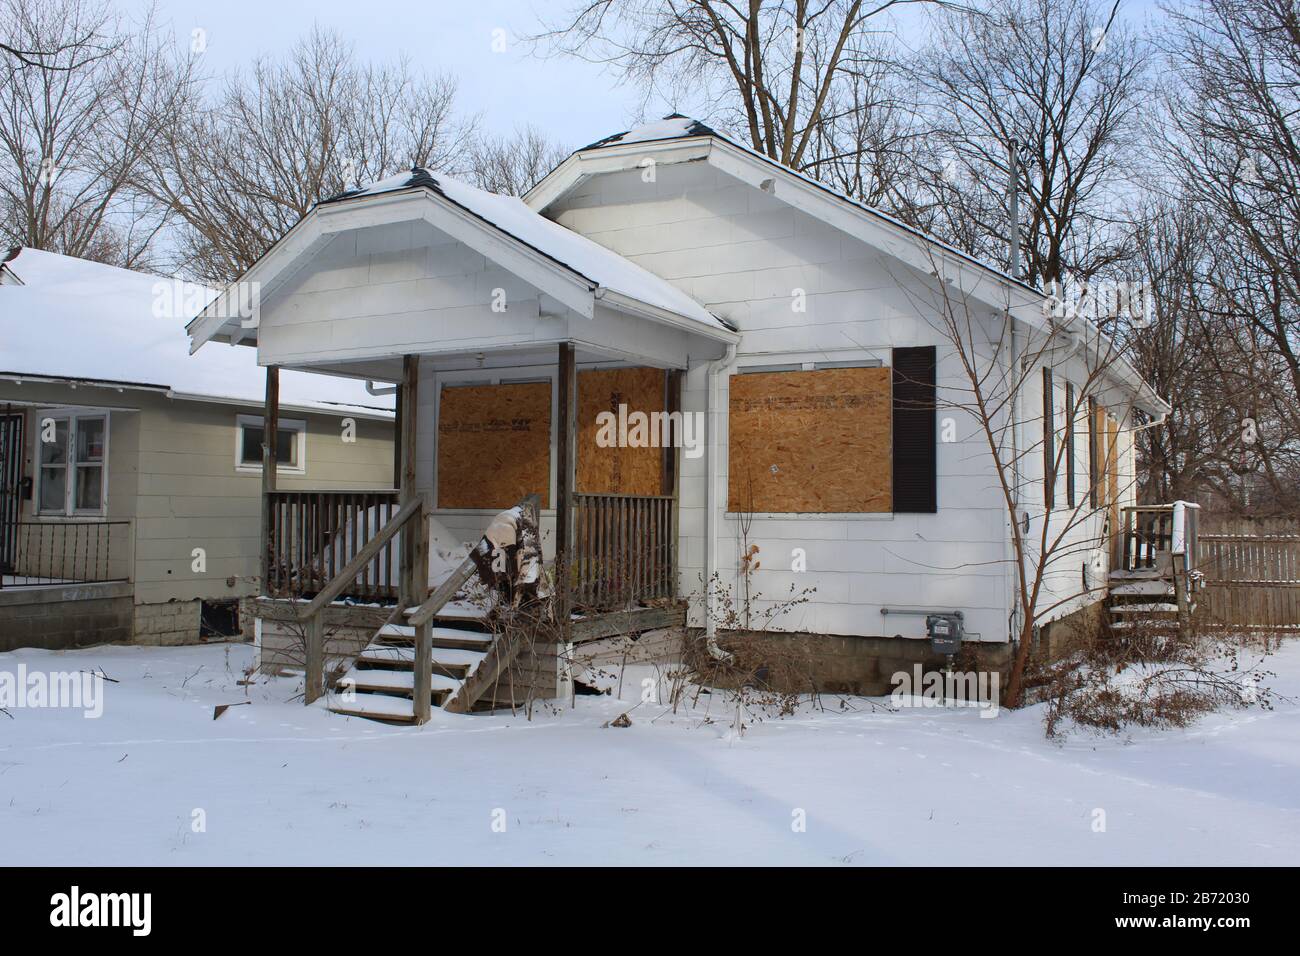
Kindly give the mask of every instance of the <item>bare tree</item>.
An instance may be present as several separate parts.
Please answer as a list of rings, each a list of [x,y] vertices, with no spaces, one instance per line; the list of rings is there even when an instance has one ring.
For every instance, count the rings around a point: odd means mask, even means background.
[[[50,9],[61,11],[63,6],[56,1],[48,3],[37,0],[6,0],[0,11],[0,52],[13,58],[17,66],[48,71],[71,71],[83,69],[95,60],[109,56],[121,47],[121,40],[107,32],[110,18],[102,6],[84,20],[73,10],[72,17],[61,20],[65,30],[62,36],[53,37],[41,27],[59,19],[50,14]]]
[[[156,25],[152,8],[134,25],[94,0],[11,0],[1,11],[6,35],[21,37],[22,49],[51,51],[33,63],[21,58],[0,58],[0,231],[8,242],[126,266],[145,266],[164,217],[134,186],[134,178],[176,118],[177,106],[190,81],[190,64],[179,59]]]
[[[1207,223],[1213,223],[1220,247],[1203,276],[1205,317],[1216,333],[1216,359],[1240,387],[1231,393],[1237,428],[1254,441],[1231,443],[1232,454],[1240,460],[1238,494],[1231,493],[1220,478],[1219,494],[1242,507],[1259,507],[1261,491],[1274,505],[1295,508],[1300,501],[1300,277],[1300,31],[1300,11],[1292,0],[1215,0],[1169,11],[1174,37],[1167,47],[1177,82],[1169,95],[1166,143],[1186,195],[1200,206]]]
[[[479,136],[471,147],[467,172],[478,187],[493,192],[517,196],[521,195],[563,161],[568,153],[536,127],[528,125],[516,130],[512,136]]]
[[[994,492],[1003,512],[1010,541],[1011,609],[1010,635],[1015,649],[1002,703],[1013,708],[1022,702],[1027,668],[1039,626],[1104,596],[1107,583],[1093,559],[1105,550],[1116,525],[1119,501],[1134,491],[1134,476],[1121,467],[1119,440],[1097,424],[1108,414],[1117,430],[1137,423],[1132,404],[1115,389],[1111,372],[1121,357],[1118,349],[1088,316],[1058,315],[1038,304],[1018,304],[1009,294],[999,315],[974,302],[953,264],[927,248],[922,251],[930,257],[932,278],[928,292],[908,293],[919,319],[939,333],[939,361],[953,371],[938,375],[937,411],[951,422],[952,441],[970,441],[972,454],[989,463]]]
[[[1004,261],[1009,238],[1003,196],[1010,179],[1009,143],[1016,142],[1021,150],[1018,177],[1022,197],[1024,274],[1032,282],[1060,281],[1068,272],[1086,279],[1125,255],[1124,211],[1122,181],[1126,160],[1140,129],[1136,113],[1143,94],[1144,48],[1131,31],[1117,22],[1117,0],[1026,0],[995,0],[984,10],[940,11],[932,32],[938,39],[915,71],[934,123],[932,168],[943,172],[932,184],[929,224],[948,239],[991,261]]]
[[[842,89],[872,75],[881,49],[871,41],[873,29],[886,24],[883,15],[891,9],[939,0],[755,0],[744,3],[708,0],[585,0],[535,40],[565,54],[615,65],[628,80],[642,86],[648,97],[657,93],[676,104],[687,98],[707,105],[708,112],[744,134],[752,148],[794,169],[807,166],[816,137],[838,119],[849,118],[864,100]]]
[[[359,63],[351,46],[335,33],[317,29],[299,42],[284,60],[258,59],[248,75],[233,74],[209,103],[196,96],[186,107],[186,119],[167,140],[162,154],[153,160],[141,184],[173,213],[180,225],[178,236],[179,267],[198,278],[217,283],[229,281],[245,270],[322,198],[419,166],[433,168],[456,167],[472,135],[472,126],[453,119],[456,84],[449,76],[414,74],[406,60],[379,66]]]
[[[1198,278],[1206,267],[1211,246],[1205,220],[1192,203],[1183,200],[1157,203],[1147,210],[1136,230],[1134,246],[1138,267],[1149,295],[1150,313],[1142,323],[1129,323],[1117,330],[1141,374],[1161,395],[1178,399],[1163,428],[1144,430],[1138,447],[1145,466],[1143,490],[1150,501],[1195,500],[1217,455],[1220,440],[1233,421],[1221,395],[1225,382],[1211,372],[1213,336],[1199,309]]]
[[[918,174],[917,159],[926,152],[928,125],[918,112],[916,100],[890,49],[879,39],[864,40],[854,61],[832,87],[805,154],[804,172],[859,201],[893,213],[918,226],[918,208],[922,198],[916,187],[924,177]]]

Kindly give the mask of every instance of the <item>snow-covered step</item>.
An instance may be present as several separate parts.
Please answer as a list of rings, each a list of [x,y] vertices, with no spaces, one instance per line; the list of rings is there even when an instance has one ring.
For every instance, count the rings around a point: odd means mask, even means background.
[[[1163,578],[1166,572],[1156,568],[1142,568],[1132,570],[1116,569],[1109,571],[1109,579],[1113,581],[1156,580]]]
[[[434,619],[448,619],[481,620],[487,616],[487,608],[462,600],[453,600],[444,605],[438,612]],[[416,607],[409,607],[404,610],[407,617],[414,615],[420,608]]]
[[[413,723],[415,719],[413,702],[409,697],[399,697],[380,694],[357,694],[354,700],[344,702],[341,698],[332,695],[329,706],[331,712],[345,716],[354,716],[390,722],[398,722]]]
[[[331,695],[329,709],[337,713],[389,721],[414,722],[415,656],[415,628],[404,624],[387,624],[377,630],[371,642],[357,657],[339,684],[338,690],[345,692]],[[442,708],[462,689],[466,680],[485,659],[495,635],[486,632],[477,608],[463,604],[449,616],[456,625],[431,627],[430,704]]]
[[[1164,619],[1126,619],[1112,622],[1110,626],[1112,630],[1131,630],[1164,631],[1178,630],[1178,620],[1166,618]]]
[[[1120,596],[1163,596],[1174,597],[1175,591],[1173,583],[1166,580],[1136,580],[1114,585],[1110,589],[1111,597]]]
[[[1112,614],[1122,615],[1139,614],[1166,613],[1178,614],[1178,604],[1170,603],[1131,603],[1112,605],[1110,609]]]
[[[432,627],[431,632],[431,643],[434,648],[477,650],[485,649],[491,642],[493,635],[479,631],[447,627]],[[409,645],[413,643],[415,630],[412,626],[391,624],[381,628],[376,636],[376,643],[397,646]]]
[[[345,689],[351,687],[358,691],[400,692],[408,696],[414,691],[414,670],[353,669],[340,680],[338,687]],[[435,693],[442,691],[450,692],[460,688],[461,680],[435,673],[431,675],[431,690]]]
[[[413,646],[372,645],[356,658],[356,668],[367,670],[383,669],[410,672],[414,670],[415,650]],[[463,679],[476,668],[479,662],[484,659],[486,653],[434,647],[432,658],[432,671],[436,674],[443,674]]]

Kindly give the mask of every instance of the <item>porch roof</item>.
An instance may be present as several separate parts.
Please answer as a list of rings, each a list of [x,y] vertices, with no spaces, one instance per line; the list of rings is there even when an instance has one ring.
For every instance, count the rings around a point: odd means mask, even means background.
[[[576,312],[591,318],[598,302],[627,313],[663,322],[720,341],[735,341],[739,334],[683,291],[627,259],[531,210],[518,198],[483,191],[453,178],[419,168],[322,200],[234,284],[215,299],[187,325],[194,350],[213,339],[237,342],[257,336],[239,316],[239,285],[245,282],[261,282],[263,306],[282,276],[292,271],[295,261],[311,252],[322,237],[348,229],[411,218],[424,218],[506,268],[531,281]],[[409,201],[422,199],[439,209],[413,213]],[[547,282],[548,270],[555,278]]]

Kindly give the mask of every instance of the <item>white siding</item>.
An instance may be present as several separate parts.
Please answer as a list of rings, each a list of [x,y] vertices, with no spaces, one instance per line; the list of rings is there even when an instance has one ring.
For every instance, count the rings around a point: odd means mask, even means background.
[[[146,405],[140,412],[138,514],[136,522],[135,590],[137,604],[180,599],[247,596],[256,593],[260,529],[261,472],[237,471],[235,461],[235,423],[237,414],[260,415],[261,409],[184,401],[157,400]],[[355,442],[342,441],[341,416],[282,411],[282,418],[306,419],[305,475],[279,474],[276,486],[282,490],[308,489],[331,490],[390,488],[393,483],[392,422],[356,419]],[[207,566],[201,574],[192,570],[193,548],[203,547]]]

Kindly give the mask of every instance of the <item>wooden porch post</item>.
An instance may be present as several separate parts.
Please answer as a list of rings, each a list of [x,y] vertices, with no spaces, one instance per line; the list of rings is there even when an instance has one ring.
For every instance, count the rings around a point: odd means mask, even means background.
[[[405,355],[403,361],[403,379],[399,390],[397,440],[400,465],[399,480],[399,505],[405,505],[418,497],[416,482],[416,457],[418,434],[418,396],[419,356]],[[402,608],[422,605],[427,595],[428,575],[428,559],[425,509],[421,507],[401,531],[399,598]],[[413,707],[417,724],[429,720],[431,706],[431,670],[432,666],[431,621],[415,625],[414,646]]]
[[[279,376],[278,366],[268,366],[266,370],[262,445],[263,459],[261,510],[261,532],[260,593],[270,597],[270,579],[272,556],[272,508],[270,495],[276,488]]]
[[[401,386],[399,384],[395,405],[395,415],[393,437],[393,467],[392,482],[394,488],[401,488],[403,470],[402,453],[403,417],[403,402]]]
[[[577,390],[575,349],[573,343],[563,343],[559,345],[558,362],[557,489],[556,514],[556,585],[557,615],[561,629],[561,641],[569,642],[572,600],[570,570],[573,553],[574,527],[573,497],[576,478],[576,440]]]

